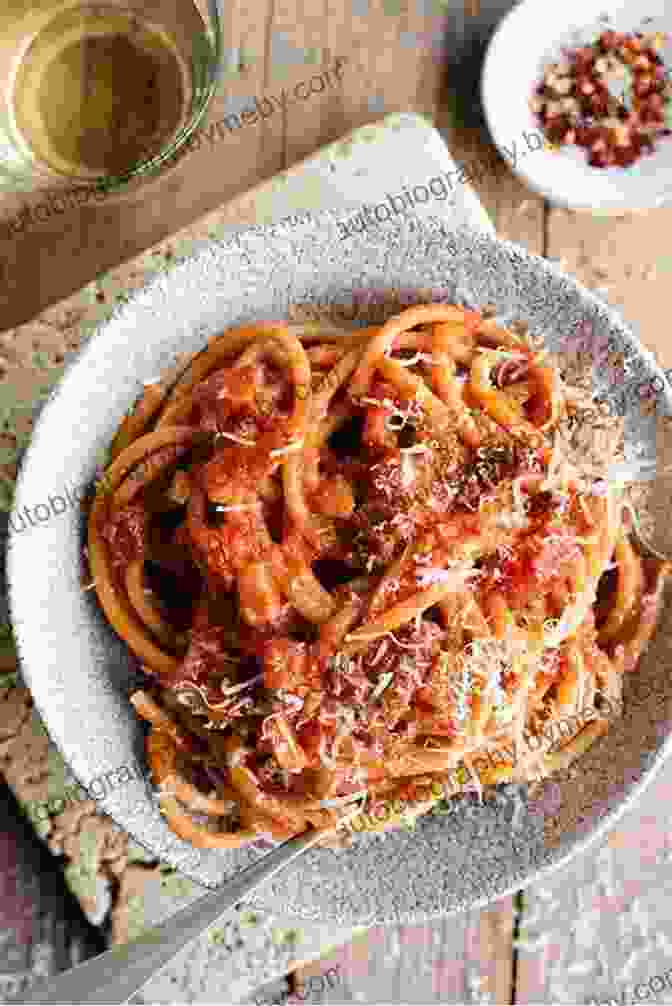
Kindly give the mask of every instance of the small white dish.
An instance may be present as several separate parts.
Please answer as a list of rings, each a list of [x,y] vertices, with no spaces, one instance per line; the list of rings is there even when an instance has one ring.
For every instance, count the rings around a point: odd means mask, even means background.
[[[657,139],[653,154],[643,157],[628,168],[613,167],[599,168],[588,165],[585,149],[577,146],[560,147],[557,151],[546,149],[541,128],[529,106],[529,100],[542,77],[545,66],[560,59],[563,50],[591,44],[605,28],[621,32],[672,32],[672,8],[667,0],[650,0],[644,5],[638,0],[622,0],[608,4],[601,0],[566,0],[561,4],[548,4],[546,0],[522,0],[500,23],[488,46],[481,78],[481,98],[489,130],[496,146],[515,174],[531,188],[555,205],[607,215],[646,211],[672,203],[672,136]],[[659,51],[667,66],[672,68],[672,45],[668,40]]]

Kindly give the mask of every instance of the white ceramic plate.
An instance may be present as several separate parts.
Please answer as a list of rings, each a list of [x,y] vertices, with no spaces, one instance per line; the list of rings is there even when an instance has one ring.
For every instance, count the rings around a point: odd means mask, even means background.
[[[586,150],[575,146],[562,148],[556,152],[541,149],[542,133],[529,106],[529,101],[546,65],[559,59],[562,49],[591,44],[603,30],[655,32],[672,31],[672,6],[665,0],[624,0],[607,4],[602,0],[568,0],[555,4],[542,0],[523,0],[503,19],[488,46],[481,79],[481,95],[487,123],[494,142],[513,170],[526,184],[553,203],[568,208],[613,214],[649,210],[672,202],[672,137],[659,139],[653,154],[644,157],[628,168],[594,168],[587,163]],[[668,67],[672,66],[672,46],[669,42],[659,51]]]

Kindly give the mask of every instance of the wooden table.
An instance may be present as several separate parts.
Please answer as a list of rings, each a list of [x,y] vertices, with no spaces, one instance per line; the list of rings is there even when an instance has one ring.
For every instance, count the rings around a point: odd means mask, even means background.
[[[616,305],[666,367],[672,367],[672,347],[666,333],[670,256],[666,249],[671,210],[611,219],[553,209],[519,183],[490,147],[476,96],[482,56],[491,31],[510,4],[508,0],[491,0],[487,10],[441,0],[334,0],[318,8],[303,0],[260,1],[252,5],[226,4],[225,40],[229,73],[211,109],[199,143],[168,173],[121,199],[76,207],[41,209],[12,196],[0,198],[0,365],[5,381],[20,378],[36,348],[56,353],[75,344],[53,331],[46,309],[104,272],[353,128],[386,112],[414,110],[432,118],[443,133],[456,160],[490,166],[472,181],[499,234],[553,259]],[[424,926],[379,928],[303,972],[324,972],[331,961],[340,963],[342,981],[319,995],[324,1002],[475,1002],[508,1003],[631,1001],[634,983],[652,981],[641,1001],[672,1002],[671,990],[657,991],[672,961],[667,904],[669,845],[667,797],[672,794],[672,766],[657,779],[636,809],[595,849],[538,885],[480,911]],[[253,97],[277,99],[275,112],[253,124],[235,118]],[[234,204],[222,213],[233,221],[253,218]],[[293,100],[282,107],[282,88]]]

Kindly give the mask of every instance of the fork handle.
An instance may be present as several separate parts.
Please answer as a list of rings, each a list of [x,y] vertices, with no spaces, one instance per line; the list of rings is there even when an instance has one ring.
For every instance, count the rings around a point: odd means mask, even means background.
[[[311,829],[277,846],[256,862],[236,875],[222,887],[209,892],[165,922],[144,932],[134,942],[116,947],[54,978],[36,983],[30,990],[28,999],[22,992],[21,1003],[122,1004],[143,987],[148,980],[169,964],[172,958],[235,906],[238,902],[297,858],[323,837],[323,831]]]

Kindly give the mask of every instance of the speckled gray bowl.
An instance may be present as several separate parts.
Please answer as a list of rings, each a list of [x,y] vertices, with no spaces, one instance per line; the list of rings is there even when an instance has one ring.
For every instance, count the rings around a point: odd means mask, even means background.
[[[672,400],[661,371],[616,313],[549,263],[508,242],[469,231],[451,232],[441,220],[388,222],[355,238],[343,239],[335,215],[327,213],[301,224],[254,228],[172,266],[124,304],[83,349],[44,408],[19,476],[9,551],[10,604],[24,673],[49,731],[79,781],[100,795],[102,775],[111,773],[99,806],[152,852],[204,885],[215,886],[261,853],[257,847],[230,853],[196,850],[176,838],[163,823],[147,782],[142,744],[143,730],[126,698],[137,679],[134,664],[100,612],[94,592],[81,590],[84,520],[75,507],[51,502],[91,482],[99,450],[107,446],[124,414],[148,380],[172,366],[178,354],[199,350],[210,336],[233,324],[259,319],[316,314],[364,322],[394,313],[403,305],[435,298],[477,305],[494,304],[503,319],[522,318],[555,349],[584,320],[592,322],[601,365],[596,370],[596,389],[625,417],[631,453],[651,462],[656,457],[655,421],[639,412],[640,397],[658,390],[658,411],[670,413]],[[647,695],[630,696],[624,720],[582,760],[578,779],[559,778],[540,801],[528,801],[524,787],[503,786],[481,806],[472,795],[457,801],[453,815],[421,819],[415,831],[357,837],[350,850],[313,850],[253,900],[258,907],[307,919],[329,919],[356,924],[418,920],[485,904],[532,881],[594,841],[635,799],[669,752],[666,708],[672,688],[668,605],[654,644],[636,677]],[[604,350],[619,349],[626,357],[626,378],[615,382],[603,364]],[[23,509],[52,515],[38,526],[21,528]],[[584,799],[577,821],[577,790]],[[555,825],[556,839],[549,840],[548,823]]]

